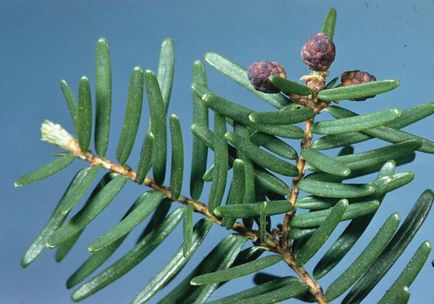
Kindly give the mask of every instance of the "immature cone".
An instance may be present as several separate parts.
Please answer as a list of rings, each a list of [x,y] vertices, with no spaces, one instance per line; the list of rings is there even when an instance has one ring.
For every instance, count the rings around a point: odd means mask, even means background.
[[[376,77],[366,72],[358,70],[353,70],[355,71],[347,71],[341,74],[341,85],[339,86],[346,86],[355,85],[368,82],[375,81],[376,81]],[[352,99],[355,101],[363,101],[369,98],[372,98],[376,96],[374,94],[373,96],[363,97],[365,98],[360,98]]]
[[[277,93],[281,91],[280,89],[276,87],[268,80],[271,75],[277,75],[283,78],[286,78],[286,73],[282,66],[276,62],[260,61],[251,64],[248,69],[247,73],[249,81],[253,85],[256,90],[266,93]]]
[[[318,71],[326,71],[335,59],[335,46],[333,42],[326,34],[320,32],[310,37],[304,45],[301,51],[301,56],[303,61],[311,70]]]

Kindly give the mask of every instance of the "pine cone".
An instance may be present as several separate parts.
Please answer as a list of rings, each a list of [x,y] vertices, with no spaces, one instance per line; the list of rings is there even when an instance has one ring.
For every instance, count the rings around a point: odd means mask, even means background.
[[[326,71],[331,65],[335,58],[335,46],[332,40],[328,36],[321,32],[320,32],[310,37],[304,45],[301,51],[301,56],[303,61],[311,70],[318,71]]]
[[[341,74],[341,85],[339,86],[346,86],[355,85],[368,82],[375,81],[376,81],[376,77],[366,72],[358,70],[353,70],[355,71],[347,71]],[[360,98],[352,99],[355,101],[363,101],[369,98],[372,98],[376,96],[374,94],[373,96],[369,96],[364,98]]]
[[[247,75],[250,82],[256,90],[266,93],[277,93],[281,91],[280,89],[276,87],[268,80],[271,75],[277,75],[283,78],[286,78],[286,73],[282,66],[276,62],[260,61],[251,64],[248,69]]]

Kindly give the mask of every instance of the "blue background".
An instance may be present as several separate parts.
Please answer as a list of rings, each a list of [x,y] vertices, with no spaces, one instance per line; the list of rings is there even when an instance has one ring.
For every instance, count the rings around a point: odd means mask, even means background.
[[[183,124],[186,149],[186,177],[188,181],[191,135],[188,128],[191,123],[191,63],[210,50],[223,54],[244,66],[254,61],[263,59],[282,62],[290,79],[296,79],[308,72],[299,57],[300,50],[307,37],[319,31],[323,17],[329,6],[336,7],[338,14],[335,42],[337,47],[337,58],[331,69],[332,76],[337,76],[345,70],[362,69],[376,75],[378,79],[401,79],[401,85],[397,90],[362,103],[341,102],[345,106],[362,113],[393,107],[407,108],[434,99],[434,1],[326,1],[245,1],[0,1],[0,100],[1,104],[0,119],[1,139],[0,162],[1,215],[0,228],[0,303],[70,303],[70,294],[63,285],[66,279],[87,255],[86,245],[113,225],[143,189],[129,184],[118,198],[88,229],[77,246],[59,266],[54,262],[53,252],[47,251],[25,271],[18,265],[21,256],[42,228],[74,172],[84,164],[78,161],[55,177],[24,188],[12,188],[14,179],[50,161],[56,148],[40,141],[39,125],[47,118],[72,130],[66,106],[58,86],[59,79],[67,79],[76,93],[78,80],[83,74],[88,75],[94,86],[94,49],[96,40],[102,36],[107,37],[111,46],[113,81],[112,138],[108,157],[114,159],[115,145],[123,118],[129,73],[134,66],[139,65],[146,69],[156,69],[160,44],[165,37],[172,37],[176,44],[176,73],[170,113],[178,113]],[[326,286],[349,265],[356,255],[364,248],[383,221],[392,211],[399,211],[404,218],[421,192],[433,186],[432,172],[434,168],[432,155],[418,153],[416,161],[399,169],[416,171],[417,175],[411,185],[388,195],[368,231],[338,267],[320,282]],[[179,228],[164,244],[145,261],[127,275],[82,303],[128,303],[174,253],[183,239]],[[432,212],[424,225],[396,265],[367,299],[365,303],[375,303],[393,281],[423,240],[433,239],[434,216]],[[208,67],[210,87],[222,95],[259,110],[271,110],[269,106]],[[420,276],[411,287],[412,303],[432,303],[434,270],[427,262]],[[227,232],[216,226],[195,257],[199,260]],[[405,129],[416,134],[424,134],[433,141],[434,121],[432,117]],[[228,294],[250,286],[250,279],[242,279],[224,286]],[[140,136],[129,163],[135,167],[146,123],[144,118]],[[289,268],[280,263],[271,270],[280,275],[290,274]],[[384,143],[378,140],[359,146],[356,151],[367,150]],[[130,237],[117,257],[134,243],[135,237]],[[321,255],[338,235],[334,235],[317,256]],[[220,289],[211,298],[223,295]],[[184,193],[188,193],[188,182],[184,186]],[[313,269],[315,259],[306,268]]]

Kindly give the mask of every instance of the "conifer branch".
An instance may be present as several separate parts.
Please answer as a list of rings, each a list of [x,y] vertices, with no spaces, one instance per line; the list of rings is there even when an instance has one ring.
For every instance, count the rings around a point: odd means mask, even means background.
[[[176,115],[170,117],[172,156],[170,186],[164,186],[167,150],[167,111],[173,79],[174,57],[173,42],[168,38],[162,44],[158,74],[136,67],[131,74],[126,114],[114,162],[106,159],[110,122],[111,92],[111,61],[107,41],[101,38],[97,44],[95,151],[89,150],[92,127],[92,106],[89,81],[85,76],[80,79],[78,103],[65,81],[60,83],[69,107],[77,134],[76,139],[60,125],[47,120],[41,125],[42,140],[60,147],[67,153],[58,153],[59,158],[16,180],[15,186],[26,185],[46,178],[65,168],[78,157],[90,165],[76,174],[43,230],[24,255],[21,266],[26,267],[46,248],[58,247],[56,259],[61,260],[72,247],[82,231],[113,200],[128,180],[151,188],[140,196],[117,225],[88,247],[92,255],[68,280],[68,288],[78,284],[109,258],[131,231],[149,215],[154,214],[138,243],[121,258],[74,292],[73,300],[81,300],[100,290],[136,266],[170,234],[183,217],[184,243],[171,261],[137,296],[133,303],[144,303],[177,275],[204,239],[214,223],[234,232],[222,241],[200,263],[162,302],[204,302],[220,283],[257,272],[282,260],[298,275],[278,279],[274,275],[255,281],[258,286],[212,302],[233,303],[241,299],[258,303],[296,298],[325,304],[337,298],[353,285],[344,302],[361,301],[399,257],[424,221],[433,203],[433,192],[428,190],[424,192],[398,231],[400,216],[396,213],[392,214],[366,248],[348,269],[323,291],[318,281],[338,264],[366,229],[386,194],[409,183],[415,177],[412,172],[395,172],[396,166],[413,161],[416,150],[434,154],[434,142],[399,129],[433,114],[432,102],[403,111],[397,108],[359,115],[339,106],[330,106],[331,102],[342,100],[363,101],[399,87],[399,80],[378,80],[367,72],[356,70],[346,72],[326,84],[329,68],[335,58],[334,31],[337,13],[331,8],[323,23],[322,31],[307,39],[300,56],[312,73],[302,77],[304,85],[286,78],[286,71],[279,62],[260,61],[252,63],[247,70],[219,54],[207,53],[204,58],[210,65],[278,109],[271,112],[258,112],[215,94],[207,89],[206,69],[200,60],[193,65],[193,132],[195,136],[190,197],[181,195],[184,165],[184,156],[181,125]],[[403,297],[402,288],[408,300],[408,288],[433,247],[426,241],[410,263],[419,265],[416,272],[409,265],[395,283],[382,300]],[[136,172],[126,164],[137,136],[145,87],[150,107],[150,128],[146,135]],[[340,223],[352,219],[350,224],[309,274],[304,267],[319,251]],[[102,167],[108,170],[82,208],[65,224],[66,218],[88,189]],[[378,138],[393,144],[381,148],[355,154],[353,145],[373,138]],[[340,182],[379,171],[375,180],[362,184]],[[206,180],[212,182],[208,203],[198,201]],[[300,139],[300,153],[278,137]],[[315,121],[317,116],[324,108],[336,119]],[[206,172],[208,149],[214,150],[214,165]],[[271,215],[284,215],[283,222],[271,229]],[[179,208],[166,218],[171,202],[178,202],[188,207]],[[320,151],[344,146],[335,158]],[[214,111],[214,130],[209,129],[208,110]],[[193,225],[192,210],[206,217]],[[291,186],[277,177],[273,173],[292,177]],[[225,205],[221,206],[230,179],[230,188]],[[253,246],[240,251],[248,239],[252,240]],[[313,211],[296,215],[296,207]],[[270,256],[258,258],[265,251],[275,253]],[[227,132],[227,123],[234,126],[234,132]],[[298,199],[300,189],[309,195]],[[322,135],[314,143],[312,133]],[[145,176],[153,168],[153,177]],[[299,127],[297,123],[305,123],[304,130]],[[372,273],[368,270],[382,268],[378,272]],[[307,169],[313,172],[305,179]],[[397,284],[402,277],[406,284]],[[253,230],[253,218],[258,223]],[[291,160],[286,162],[275,155]],[[234,173],[228,178],[229,169]]]
[[[90,151],[84,152],[80,149],[77,139],[73,138],[68,132],[69,137],[67,141],[58,142],[51,140],[47,142],[57,145],[66,150],[75,156],[87,162],[92,166],[100,165],[110,171],[124,176],[132,181],[136,182],[136,172],[130,168],[122,166],[94,154]],[[309,288],[313,296],[317,299],[318,303],[325,303],[324,295],[320,286],[304,268],[296,265],[295,259],[291,252],[288,251],[288,247],[280,246],[278,240],[268,233],[264,243],[260,245],[268,250],[282,255],[283,259],[289,266]],[[199,201],[182,195],[175,197],[170,188],[166,186],[157,184],[152,178],[147,176],[142,183],[156,191],[163,193],[167,198],[185,205],[192,205],[195,212],[199,213],[221,226],[224,226],[222,219],[212,214],[205,203]],[[259,240],[259,232],[253,229],[249,229],[239,222],[235,222],[231,230],[233,230],[257,243]],[[307,122],[305,136],[302,142],[302,147],[310,145],[311,137],[311,130],[313,123],[313,119]],[[300,156],[297,166],[301,175],[299,180],[303,177],[304,167],[304,160]],[[297,181],[292,188],[290,197],[293,197],[294,201],[293,206],[295,206],[295,200],[297,199],[298,191],[296,186]],[[48,124],[56,126],[56,133],[59,130],[65,130],[59,125],[47,121],[43,124]],[[43,136],[43,140],[51,130],[43,127],[44,132]]]
[[[52,144],[54,144],[66,150],[75,156],[86,161],[92,166],[100,165],[111,172],[122,175],[135,182],[137,174],[134,170],[125,166],[121,166],[111,161],[98,156],[92,153],[91,151],[83,152],[78,145],[78,140],[73,137],[59,125],[48,121],[45,121],[42,128],[43,132],[42,140],[47,141]],[[193,205],[194,211],[203,215],[217,224],[223,226],[222,219],[212,214],[205,203],[193,199],[182,195],[175,197],[173,193],[169,187],[156,183],[152,178],[147,176],[142,183],[156,191],[163,193],[167,198],[185,205]],[[259,239],[259,232],[255,230],[246,228],[242,223],[236,222],[232,228],[235,231],[255,242]],[[61,138],[51,135],[49,140],[46,139],[49,134],[54,132],[57,133],[68,134],[68,140],[64,140],[64,136],[61,137],[62,141],[51,138]],[[277,246],[270,235],[267,242],[267,246],[271,250]],[[55,128],[50,128],[50,126],[55,126]]]

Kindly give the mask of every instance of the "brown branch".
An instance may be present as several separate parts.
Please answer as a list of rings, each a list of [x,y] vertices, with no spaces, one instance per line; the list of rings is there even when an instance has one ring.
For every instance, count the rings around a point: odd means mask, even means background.
[[[291,269],[295,271],[299,277],[309,288],[310,293],[314,296],[319,304],[327,304],[327,301],[321,287],[309,274],[303,267],[298,267],[294,258],[292,254],[284,249],[278,253],[280,253],[283,259],[288,265]]]
[[[312,74],[304,76],[300,79],[305,80],[307,86],[314,92],[308,96],[300,96],[292,94],[291,98],[294,102],[313,109],[315,113],[319,113],[322,109],[326,108],[328,104],[317,99],[317,93],[324,88],[326,79],[329,74],[329,71],[319,72],[314,71]],[[280,244],[282,248],[286,248],[287,251],[290,252],[289,243],[290,222],[296,211],[296,203],[299,191],[298,186],[299,181],[303,179],[305,167],[305,161],[300,154],[297,160],[297,167],[299,174],[293,178],[291,188],[288,197],[288,201],[293,207],[291,211],[285,214],[282,229]],[[314,121],[314,118],[306,120],[304,134],[301,144],[301,151],[311,145],[312,137],[312,129]]]
[[[299,173],[296,177],[293,178],[290,193],[288,196],[288,201],[294,207],[291,211],[285,214],[282,230],[282,236],[280,240],[280,247],[277,251],[282,255],[283,259],[294,272],[296,272],[299,277],[309,288],[310,293],[315,297],[318,303],[322,304],[326,304],[327,302],[321,287],[301,265],[301,267],[297,266],[295,258],[291,250],[289,243],[290,222],[296,211],[296,202],[299,194],[298,183],[304,177],[305,165],[305,161],[300,154],[297,161],[297,166]],[[312,130],[314,119],[311,119],[305,122],[305,129],[304,136],[301,143],[301,151],[311,145],[312,137]]]
[[[84,152],[79,147],[78,141],[67,133],[63,133],[63,135],[67,134],[69,140],[60,143],[55,139],[46,140],[51,143],[55,144],[68,151],[77,157],[87,161],[92,166],[100,165],[110,171],[125,176],[136,183],[136,172],[127,167],[121,166],[113,162],[97,156],[90,151]],[[210,212],[207,205],[197,200],[194,200],[185,196],[175,197],[169,187],[160,185],[151,178],[150,177],[146,177],[143,184],[157,191],[162,193],[169,199],[187,205],[193,205],[194,211],[203,215],[217,224],[223,226],[223,222],[221,218],[217,217]],[[259,232],[253,229],[249,229],[239,222],[235,222],[232,228],[235,231],[257,243],[259,240]],[[277,242],[274,236],[267,234],[267,238],[263,241],[266,248],[274,252],[277,247]],[[61,125],[55,125],[60,131]]]
[[[299,155],[296,165],[299,173],[292,181],[290,192],[287,199],[293,208],[291,211],[285,214],[283,224],[281,230],[281,236],[278,251],[282,256],[284,260],[289,266],[309,288],[310,293],[314,296],[318,303],[322,304],[326,304],[327,302],[321,287],[316,281],[301,265],[301,267],[297,266],[295,258],[291,250],[289,241],[290,223],[296,212],[296,203],[299,192],[298,183],[303,179],[305,172],[305,161],[301,155]],[[313,94],[306,96],[292,96],[293,101],[302,105],[312,108],[316,114],[318,113],[323,109],[327,107],[328,103],[322,102],[317,99],[317,94],[324,86],[328,72],[322,73],[314,73],[301,79],[306,80],[306,84],[313,92]],[[301,151],[309,147],[312,141],[312,129],[314,121],[314,118],[306,120],[304,134],[301,144]]]
[[[282,256],[283,259],[294,272],[296,272],[299,277],[309,288],[310,293],[315,297],[318,303],[323,304],[327,303],[321,287],[310,275],[303,267],[297,266],[295,258],[290,248],[289,243],[290,222],[296,211],[296,202],[299,194],[298,183],[304,177],[305,165],[305,161],[301,155],[300,155],[297,161],[297,166],[299,173],[296,177],[293,178],[290,193],[288,196],[288,201],[294,207],[291,211],[285,214],[282,230],[282,236],[280,240],[280,245],[277,252]],[[301,143],[301,149],[303,150],[311,145],[312,137],[312,130],[314,119],[311,119],[305,122],[305,129],[304,136]]]
[[[282,232],[281,247],[289,250],[288,242],[290,229],[290,222],[296,211],[296,203],[298,196],[299,192],[298,185],[299,181],[304,177],[305,161],[300,154],[297,161],[297,167],[299,174],[293,178],[291,187],[290,192],[288,196],[288,201],[291,205],[293,207],[291,211],[285,214],[282,228]],[[305,130],[301,145],[302,150],[311,145],[312,137],[312,128],[314,120],[313,118],[305,122]]]

